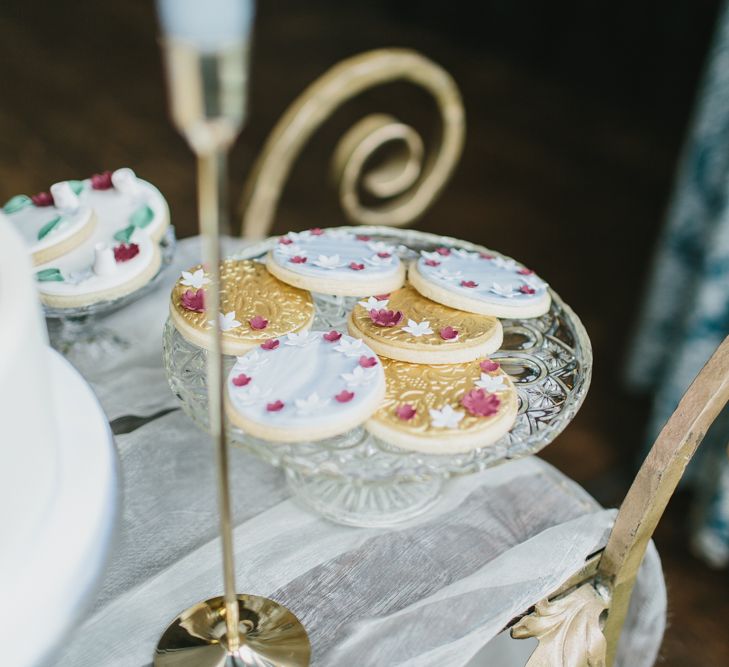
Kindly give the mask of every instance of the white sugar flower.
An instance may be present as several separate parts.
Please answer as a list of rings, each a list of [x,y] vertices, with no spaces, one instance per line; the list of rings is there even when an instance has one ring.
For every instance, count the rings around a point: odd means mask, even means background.
[[[366,309],[368,311],[375,309],[375,310],[382,309],[386,309],[389,301],[388,299],[383,299],[379,300],[371,295],[366,301],[358,301],[359,305]]]
[[[272,388],[261,389],[258,385],[249,385],[245,387],[234,391],[234,399],[236,403],[242,406],[248,406],[253,405],[268,398],[272,392]]]
[[[366,369],[361,366],[357,365],[351,373],[344,373],[340,375],[346,382],[348,387],[356,387],[365,385],[371,382],[375,370],[371,368],[370,369]]]
[[[311,263],[315,265],[325,269],[335,269],[344,266],[347,262],[342,261],[338,253],[330,256],[324,255],[319,255],[317,259]]]
[[[464,416],[464,413],[460,411],[456,411],[449,405],[445,405],[441,410],[431,409],[429,411],[431,419],[431,426],[438,428],[456,428]]]
[[[437,270],[434,275],[442,280],[451,281],[461,278],[463,274],[461,271],[450,271],[444,268],[440,268],[442,269]]]
[[[508,386],[504,383],[504,377],[501,375],[492,376],[482,372],[480,379],[474,383],[476,386],[485,390],[490,393],[507,390]]]
[[[295,244],[278,244],[275,252],[285,257],[292,257],[296,256],[305,257],[307,253],[304,249],[299,246]]]
[[[346,229],[325,229],[325,235],[330,238],[335,239],[346,240],[350,240],[354,237],[352,233]]]
[[[193,273],[185,271],[182,271],[181,276],[182,278],[181,285],[191,287],[196,289],[200,289],[206,284],[210,283],[210,280],[206,277],[203,268],[197,270]]]
[[[93,270],[89,267],[78,271],[74,271],[67,274],[66,278],[66,282],[75,285],[81,284],[94,276]]]
[[[429,324],[429,321],[426,320],[419,323],[411,319],[408,319],[408,325],[401,329],[411,334],[412,336],[417,337],[433,333],[433,331]]]
[[[312,334],[311,332],[305,331],[307,332],[295,333],[289,333],[284,343],[287,345],[297,347],[303,347],[317,339],[317,336]]]
[[[394,254],[395,250],[394,246],[381,241],[372,241],[367,243],[367,247],[375,253],[385,253]]]
[[[257,350],[254,350],[242,356],[237,356],[236,359],[235,369],[243,371],[248,371],[257,369],[270,361],[270,355],[265,356]]]
[[[320,398],[316,392],[314,392],[305,399],[295,399],[296,411],[298,415],[307,415],[323,408],[331,401],[325,398]]]
[[[342,337],[337,345],[334,349],[348,357],[359,356],[364,353],[363,346],[363,341],[360,339],[349,339]]]
[[[496,295],[501,297],[510,298],[514,297],[517,293],[511,285],[503,285],[495,282],[489,287],[489,291]]]
[[[421,251],[421,255],[423,259],[436,261],[440,263],[446,261],[450,258],[450,255],[441,255],[440,253],[436,252]]]
[[[519,266],[515,260],[508,258],[501,257],[495,256],[492,261],[493,265],[501,269],[511,271],[519,269]]]
[[[364,262],[365,262],[373,266],[383,266],[390,265],[393,260],[393,256],[381,257],[376,254],[368,258],[364,258]]]
[[[480,256],[478,252],[473,252],[463,249],[452,249],[452,254],[462,259],[474,260],[479,258]]]
[[[218,321],[220,330],[223,332],[229,331],[238,328],[242,323],[235,319],[235,312],[230,310],[227,314],[219,313]],[[207,323],[212,326],[213,324],[212,320]]]

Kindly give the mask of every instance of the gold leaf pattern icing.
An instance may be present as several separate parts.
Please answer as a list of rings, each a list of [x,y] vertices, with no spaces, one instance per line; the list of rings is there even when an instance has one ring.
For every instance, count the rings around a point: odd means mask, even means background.
[[[223,338],[236,341],[260,342],[304,329],[310,325],[314,314],[313,299],[308,291],[293,287],[279,280],[270,274],[262,263],[249,260],[226,260],[221,263],[221,280],[223,286],[220,293],[220,312],[225,313],[233,311],[241,326],[223,333]],[[209,329],[206,314],[185,309],[181,304],[181,296],[189,289],[196,290],[182,284],[179,278],[172,291],[171,302],[177,314],[190,326],[201,331]],[[268,320],[268,325],[263,329],[255,329],[248,323],[256,314]],[[191,274],[201,268],[201,264],[190,269]]]
[[[515,409],[518,400],[515,388],[509,376],[501,369],[486,374],[494,377],[503,376],[507,390],[495,392],[501,401],[497,413],[488,417],[471,415],[461,404],[462,397],[477,386],[483,372],[480,366],[481,360],[461,364],[435,365],[414,364],[380,357],[386,379],[386,394],[380,408],[372,418],[388,426],[415,434],[435,438],[449,432],[477,433],[480,429],[486,430],[507,411]],[[455,429],[446,429],[431,425],[430,409],[442,410],[446,405],[465,414]],[[397,416],[396,409],[407,404],[411,405],[417,412],[410,420],[404,420]]]
[[[385,341],[391,345],[419,349],[431,349],[435,347],[448,346],[476,345],[492,338],[501,326],[498,318],[461,311],[437,303],[423,296],[409,285],[390,293],[386,308],[395,311],[402,311],[404,315],[402,322],[395,327],[383,327],[375,325],[370,318],[368,309],[358,303],[354,308],[352,315],[352,323],[362,334],[373,339]],[[418,322],[428,321],[433,333],[414,336],[404,330],[408,323],[408,319]],[[456,340],[444,340],[439,333],[441,329],[450,326],[459,332]]]

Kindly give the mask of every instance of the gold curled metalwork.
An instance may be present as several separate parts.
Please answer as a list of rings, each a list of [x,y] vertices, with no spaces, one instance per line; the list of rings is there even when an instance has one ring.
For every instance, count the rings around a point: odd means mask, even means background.
[[[424,157],[423,141],[413,128],[383,114],[370,115],[355,125],[343,138],[335,151],[333,167],[339,186],[340,201],[347,217],[354,223],[373,225],[404,226],[413,222],[426,211],[445,186],[461,155],[465,134],[465,114],[459,90],[451,76],[441,67],[418,53],[408,49],[379,49],[355,56],[337,64],[307,88],[288,108],[270,134],[245,185],[242,201],[242,237],[259,240],[269,233],[281,193],[295,160],[313,133],[345,102],[372,87],[401,80],[410,82],[428,91],[436,102],[442,123],[437,145],[430,156]],[[363,173],[370,157],[384,145],[396,141],[405,153],[368,174]],[[364,204],[359,197],[359,185],[370,194],[386,201],[377,207]]]

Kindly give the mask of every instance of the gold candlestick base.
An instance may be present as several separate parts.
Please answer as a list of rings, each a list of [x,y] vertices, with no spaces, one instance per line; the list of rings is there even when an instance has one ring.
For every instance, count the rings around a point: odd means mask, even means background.
[[[238,598],[240,636],[238,650],[232,651],[226,646],[226,610],[224,597],[220,596],[198,603],[181,613],[170,625],[161,637],[155,652],[154,667],[304,667],[309,665],[311,649],[307,633],[298,618],[286,607],[265,597],[240,594]]]

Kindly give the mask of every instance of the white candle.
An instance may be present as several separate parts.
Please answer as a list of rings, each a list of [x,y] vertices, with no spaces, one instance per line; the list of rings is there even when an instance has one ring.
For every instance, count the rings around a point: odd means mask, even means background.
[[[247,38],[254,13],[254,0],[157,0],[158,11],[163,32],[169,37],[187,42],[203,52],[212,52],[241,41]]]

